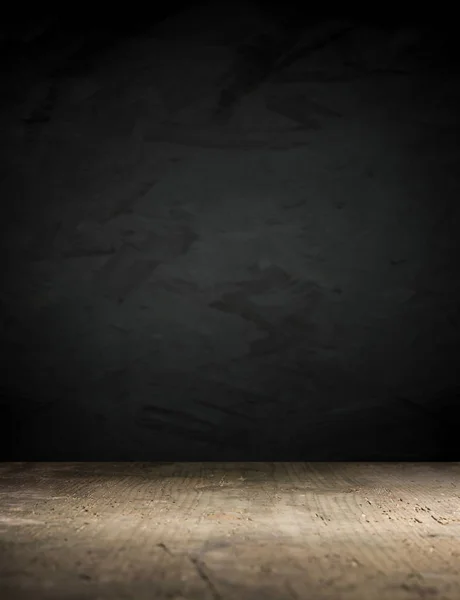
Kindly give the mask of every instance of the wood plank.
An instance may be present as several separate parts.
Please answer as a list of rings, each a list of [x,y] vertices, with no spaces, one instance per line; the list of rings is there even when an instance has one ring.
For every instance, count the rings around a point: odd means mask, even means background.
[[[284,463],[34,463],[3,463],[0,467],[0,595],[3,600],[35,598],[132,598],[269,599],[281,598],[412,599],[437,596],[448,600],[460,597],[460,464]]]

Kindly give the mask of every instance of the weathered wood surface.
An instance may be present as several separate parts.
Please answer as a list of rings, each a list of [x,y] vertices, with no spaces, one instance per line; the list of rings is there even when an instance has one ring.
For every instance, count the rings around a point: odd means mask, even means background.
[[[4,600],[17,599],[194,598],[202,600],[306,598],[377,599],[460,598],[460,464],[242,463],[173,463],[157,464],[125,463],[47,464],[5,463],[0,466],[0,597]]]

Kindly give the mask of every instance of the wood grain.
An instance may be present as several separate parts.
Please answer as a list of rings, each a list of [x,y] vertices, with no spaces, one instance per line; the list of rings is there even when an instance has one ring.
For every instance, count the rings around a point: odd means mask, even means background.
[[[460,464],[282,463],[87,463],[83,464],[3,463],[0,467],[0,596],[3,600],[37,598],[124,598],[194,598],[202,600],[300,598],[406,599],[431,598],[456,599],[460,597]]]

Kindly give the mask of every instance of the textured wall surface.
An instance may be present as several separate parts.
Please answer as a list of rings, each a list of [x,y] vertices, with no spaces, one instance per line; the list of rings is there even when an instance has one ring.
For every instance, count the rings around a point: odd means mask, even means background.
[[[184,10],[158,24],[114,34],[117,28],[59,30],[45,43],[23,41],[12,68],[5,73],[0,125],[4,142],[1,149],[2,245],[2,343],[5,354],[1,407],[3,427],[11,436],[12,457],[119,459],[368,459],[433,458],[453,451],[458,399],[459,318],[458,239],[460,74],[449,53],[449,39],[439,28],[386,26],[341,20],[298,22],[249,3],[228,2]]]

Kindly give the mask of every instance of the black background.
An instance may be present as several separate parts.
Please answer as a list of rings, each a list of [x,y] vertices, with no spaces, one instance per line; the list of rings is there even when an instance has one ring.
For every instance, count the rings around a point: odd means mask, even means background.
[[[458,374],[459,289],[457,280],[459,163],[458,122],[443,124],[443,137],[434,137],[430,151],[433,173],[415,158],[410,167],[412,185],[423,190],[422,213],[432,211],[444,223],[428,251],[418,255],[420,305],[409,306],[405,315],[415,315],[409,334],[421,323],[426,327],[401,356],[398,338],[385,334],[385,324],[370,334],[370,347],[383,343],[378,375],[350,359],[349,372],[323,356],[314,328],[308,355],[302,349],[309,329],[270,349],[268,359],[253,355],[213,361],[196,371],[166,368],[165,351],[155,346],[149,359],[149,320],[137,322],[140,344],[146,347],[141,367],[130,371],[130,356],[121,354],[109,385],[101,384],[112,349],[106,339],[96,350],[88,348],[88,326],[75,308],[79,301],[69,297],[31,315],[23,312],[33,285],[27,286],[29,267],[37,257],[20,255],[8,236],[13,227],[30,226],[53,187],[58,165],[41,175],[38,189],[31,174],[40,153],[26,155],[12,140],[14,106],[26,100],[27,84],[12,93],[12,81],[52,80],[56,90],[63,81],[92,74],[99,60],[125,43],[150,36],[153,27],[193,6],[176,1],[149,10],[121,9],[94,14],[76,7],[57,13],[6,14],[2,26],[2,105],[5,140],[2,146],[2,256],[3,290],[1,302],[3,356],[0,413],[4,460],[460,460],[460,410]],[[368,13],[338,14],[349,19],[352,28],[369,28],[390,33],[403,26],[425,31],[427,40],[422,53],[431,78],[446,82],[446,95],[454,104],[459,95],[458,31],[453,19],[446,13],[407,15],[374,6]],[[301,3],[257,3],[255,8],[294,35],[307,26],[333,18],[333,10],[315,11]],[[53,121],[52,97],[19,124],[23,136],[41,139],[40,129]],[[67,59],[47,70],[43,65],[72,39],[84,36],[85,42]],[[436,155],[445,156],[444,142],[449,145],[449,174],[453,183],[442,188],[443,170],[437,170]],[[253,286],[267,278],[284,278],[280,265],[272,265],[265,274],[252,270]],[[408,238],[424,226],[423,216],[413,213]],[[221,350],[233,342],[216,329],[214,342]],[[228,315],[228,291],[212,307]],[[134,411],[127,408],[138,388],[145,398]],[[388,313],[388,331],[404,329],[407,319],[394,322]],[[35,37],[22,34],[34,23],[46,23]],[[219,403],[221,397],[228,409],[209,413],[209,403]],[[425,361],[409,356],[421,343]],[[370,296],[363,295],[358,311],[369,309]],[[351,342],[348,338],[336,354],[342,360]],[[396,368],[406,376],[387,386]],[[124,301],[124,316],[136,309]],[[326,303],[324,292],[318,292],[315,302]],[[408,73],[419,82],[429,75]],[[171,409],[165,407],[164,395],[171,397]],[[347,289],[336,292],[347,302]],[[107,311],[121,300],[111,298]],[[52,295],[54,282],[52,276],[47,288]],[[239,318],[248,320],[240,306]],[[203,33],[211,25],[203,20]],[[327,409],[321,411],[323,393]],[[149,310],[155,312],[155,298]],[[398,268],[398,256],[392,267]]]

